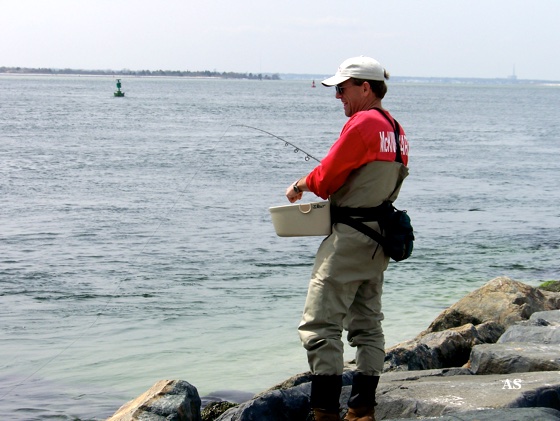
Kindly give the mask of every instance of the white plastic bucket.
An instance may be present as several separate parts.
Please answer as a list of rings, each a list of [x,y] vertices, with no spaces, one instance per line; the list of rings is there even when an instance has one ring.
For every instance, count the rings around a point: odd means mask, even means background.
[[[316,202],[288,205],[273,207],[269,208],[273,224],[277,235],[283,237],[306,236],[326,236],[331,234],[331,229],[330,206],[328,201]]]

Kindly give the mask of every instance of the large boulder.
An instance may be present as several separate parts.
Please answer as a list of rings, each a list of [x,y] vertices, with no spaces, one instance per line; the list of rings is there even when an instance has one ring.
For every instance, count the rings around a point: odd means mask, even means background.
[[[533,313],[528,321],[524,322],[520,322],[508,328],[504,334],[499,338],[498,343],[519,342],[525,342],[543,344],[556,344],[560,345],[560,310]]]
[[[188,382],[181,380],[162,380],[157,382],[147,391],[135,399],[125,404],[112,416],[106,421],[201,421],[200,406],[201,408],[201,401],[196,388]]]
[[[546,407],[560,410],[560,377],[557,372],[522,373],[514,375],[494,375],[480,376],[472,375],[465,369],[424,370],[423,371],[387,373],[383,375],[378,389],[376,413],[378,419],[383,420],[406,418],[433,417],[453,414],[454,419],[461,420],[465,412],[477,410],[492,410],[504,408]]]
[[[469,323],[476,325],[489,321],[494,321],[504,329],[519,321],[528,319],[534,312],[558,309],[560,293],[549,292],[545,293],[539,289],[511,279],[507,277],[497,277],[478,289],[470,293],[440,314],[420,336],[433,332],[442,331]]]
[[[529,320],[521,322],[509,327],[496,344],[477,345],[472,350],[470,357],[470,369],[475,374],[502,374],[526,372],[560,370],[560,310],[533,313]]]
[[[479,345],[474,347],[471,353],[470,360],[470,369],[475,374],[504,374],[528,372],[541,371],[560,371],[560,349],[558,345],[550,345],[531,343],[514,342],[512,343],[490,344]]]
[[[472,347],[478,344],[497,342],[504,329],[492,320],[475,326],[470,323],[457,328],[452,328],[442,332],[433,332],[409,341],[404,342],[389,348],[386,352],[384,371],[405,370],[422,370],[451,367],[460,367],[468,362]]]
[[[226,421],[281,420],[285,421],[290,420],[305,420],[310,411],[309,397],[310,395],[310,383],[306,383],[289,389],[281,390],[275,390],[262,394],[258,397],[228,410],[216,419],[222,421]]]

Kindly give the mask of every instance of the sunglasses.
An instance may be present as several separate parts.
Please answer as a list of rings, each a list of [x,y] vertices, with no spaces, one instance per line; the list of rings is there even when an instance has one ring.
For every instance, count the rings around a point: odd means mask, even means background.
[[[335,89],[337,94],[340,95],[342,95],[345,88],[346,87],[342,87],[339,85],[335,85]]]

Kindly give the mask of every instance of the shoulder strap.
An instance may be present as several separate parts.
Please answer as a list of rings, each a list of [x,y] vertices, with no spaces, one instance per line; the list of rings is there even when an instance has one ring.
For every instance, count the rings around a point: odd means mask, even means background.
[[[393,127],[395,136],[396,144],[396,157],[395,161],[401,163],[403,163],[400,145],[400,126],[397,120],[393,118],[392,121],[389,117],[385,112],[385,111],[377,107],[372,108],[380,112],[391,125]]]

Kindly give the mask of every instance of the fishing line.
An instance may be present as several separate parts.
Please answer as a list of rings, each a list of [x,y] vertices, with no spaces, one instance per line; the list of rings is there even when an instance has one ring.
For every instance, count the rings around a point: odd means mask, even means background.
[[[320,162],[320,160],[316,158],[307,152],[290,142],[274,134],[262,129],[247,125],[232,125],[229,127],[244,127],[259,131],[269,135],[284,142],[286,147],[287,146],[291,146],[295,149],[294,150],[295,153],[302,152],[306,155],[305,158],[306,161],[309,161],[309,159],[313,159],[318,162]]]
[[[16,389],[23,385],[67,351],[85,336],[90,329],[95,326],[109,305],[115,297],[117,292],[121,288],[122,282],[126,279],[122,279],[118,281],[116,286],[104,305],[97,311],[97,315],[93,321],[86,328],[82,330],[81,334],[55,354],[25,378],[8,389],[0,398],[2,399],[9,395]],[[141,249],[131,264],[134,265],[143,254],[146,248],[151,242],[163,224],[163,222],[174,209],[179,201],[188,190],[188,186],[192,185],[193,180],[197,177],[204,164],[199,161],[199,164],[195,171],[179,190],[179,194],[175,196],[175,200],[171,204],[171,206],[160,219],[158,224]],[[293,147],[295,153],[301,152],[305,154],[305,161],[312,159],[318,162],[321,162],[309,153],[283,138],[265,130],[255,127],[247,125],[238,124],[228,126],[216,143],[208,150],[212,153],[225,137],[231,127],[244,127],[264,133],[283,142],[287,146]]]

